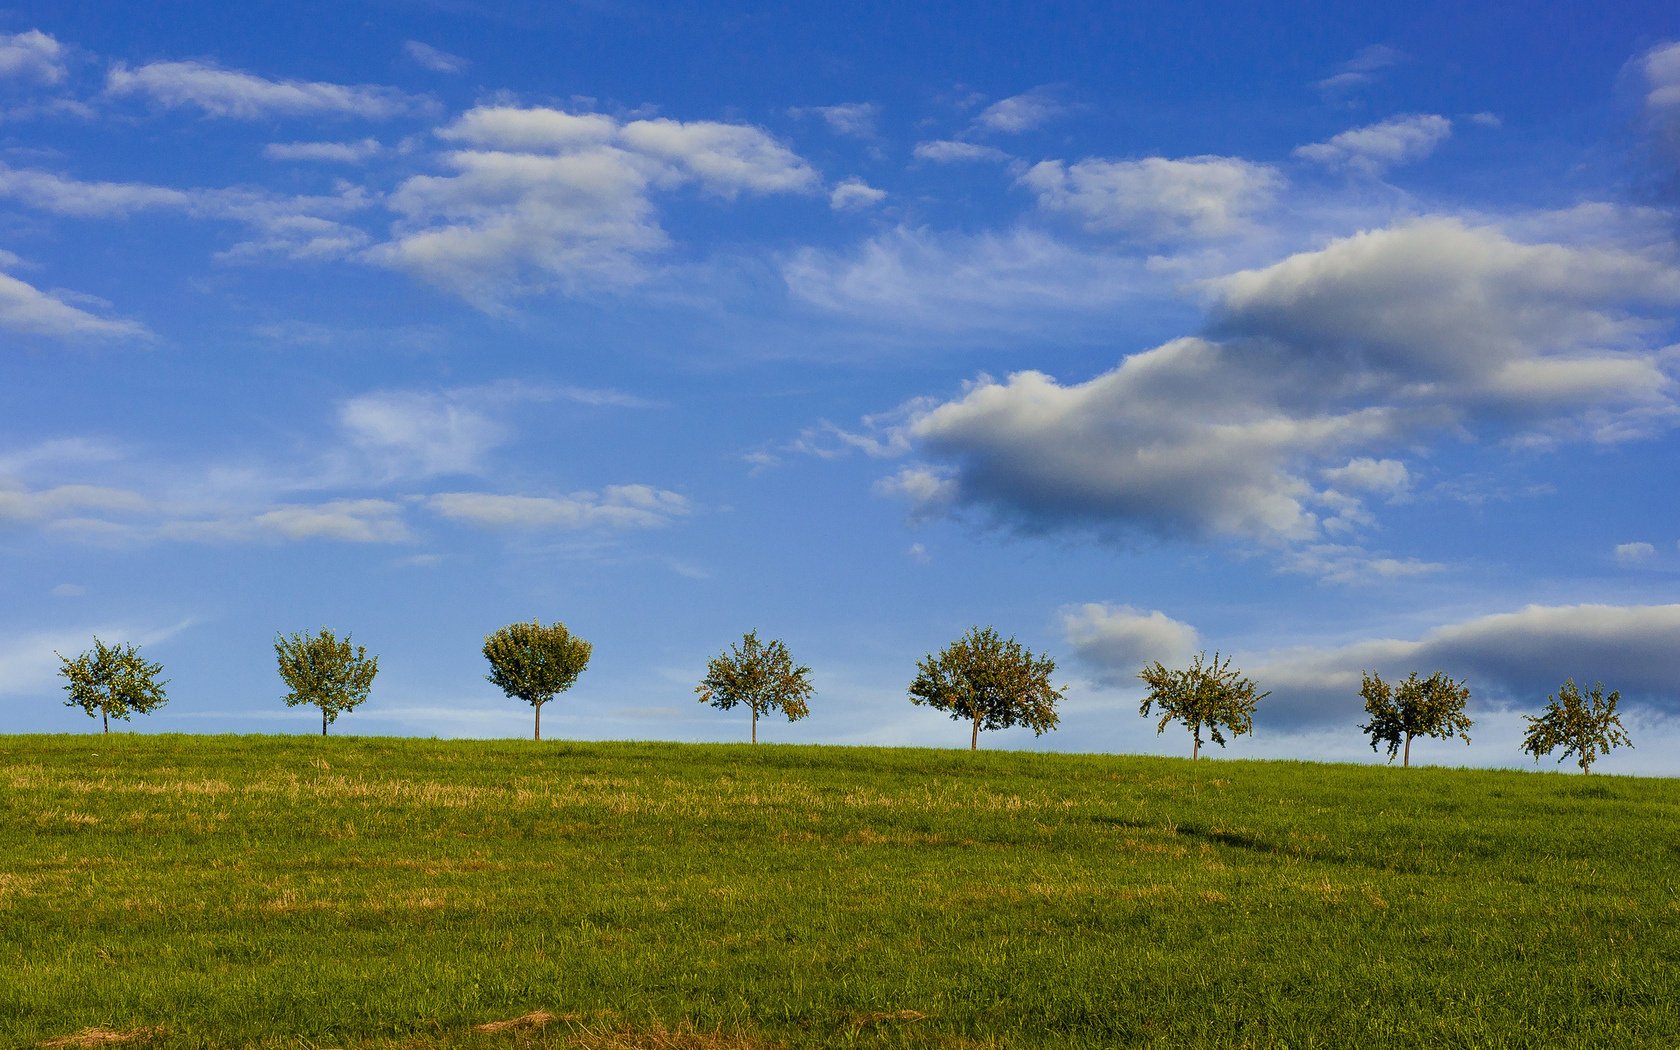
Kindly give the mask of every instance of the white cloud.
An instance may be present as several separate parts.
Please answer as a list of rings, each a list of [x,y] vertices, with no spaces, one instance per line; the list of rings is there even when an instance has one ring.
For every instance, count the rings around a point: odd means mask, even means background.
[[[118,63],[107,75],[106,93],[116,96],[142,95],[165,107],[194,107],[211,117],[248,120],[293,116],[343,116],[379,121],[432,109],[431,102],[387,87],[269,79],[196,61],[154,62],[134,69]]]
[[[842,181],[831,191],[830,204],[834,210],[857,210],[871,207],[887,197],[886,191],[870,186],[860,179],[853,178]]]
[[[46,292],[0,271],[0,331],[26,336],[42,337],[69,342],[81,341],[144,340],[153,335],[146,326],[136,321],[103,318],[69,304],[60,296]]]
[[[1226,236],[1247,229],[1247,216],[1269,204],[1285,182],[1273,168],[1235,158],[1202,156],[1176,160],[1154,157],[1133,161],[1083,160],[1069,166],[1054,160],[1037,163],[1020,177],[1019,183],[1037,194],[1040,207],[1074,216],[1089,230],[1122,232],[1155,239]]]
[[[1097,682],[1111,686],[1135,686],[1139,669],[1157,660],[1170,665],[1180,662],[1196,651],[1201,643],[1196,629],[1157,610],[1145,612],[1131,606],[1102,603],[1085,603],[1065,607],[1059,612],[1063,634],[1079,661],[1092,669]]]
[[[376,139],[365,138],[355,142],[307,142],[273,143],[266,145],[262,152],[266,159],[281,161],[302,161],[359,164],[380,153],[384,149]]]
[[[1324,142],[1298,147],[1293,155],[1335,169],[1348,170],[1377,177],[1392,167],[1425,159],[1452,134],[1452,121],[1439,115],[1409,115],[1345,131]]]
[[[497,106],[473,109],[437,134],[469,146],[443,156],[449,175],[411,177],[391,195],[389,203],[403,218],[394,239],[370,252],[376,261],[408,271],[490,308],[521,292],[631,283],[641,276],[640,258],[666,246],[668,239],[657,219],[652,194],[693,183],[726,200],[742,193],[809,192],[820,186],[815,170],[757,127],[717,123],[640,120],[621,125],[609,116]]]
[[[1064,113],[1065,109],[1046,88],[1039,88],[1032,91],[997,101],[982,111],[976,119],[976,124],[993,131],[1013,134],[1027,131],[1045,124]]]
[[[782,260],[782,275],[793,298],[832,312],[954,330],[1029,326],[1038,327],[1045,312],[1066,317],[1067,313],[1105,308],[1134,295],[1145,275],[1139,261],[1074,248],[1042,233],[1024,228],[974,235],[941,234],[923,229],[898,227],[867,240],[845,254],[811,248],[803,249]]]
[[[916,159],[938,163],[949,163],[983,161],[1001,161],[1009,159],[1009,154],[994,147],[953,140],[934,140],[917,143],[912,153]]]
[[[84,513],[123,514],[136,514],[148,512],[152,506],[150,501],[138,493],[124,489],[78,484],[68,484],[42,489],[28,489],[16,483],[0,479],[0,521],[35,523]]]
[[[1631,542],[1617,545],[1614,549],[1614,557],[1619,564],[1628,565],[1635,565],[1650,560],[1655,554],[1655,547],[1647,542]]]
[[[374,462],[386,478],[477,472],[486,453],[506,439],[505,429],[457,398],[443,394],[396,391],[371,393],[350,399],[340,406],[339,419],[351,445]]]
[[[876,132],[876,123],[879,113],[879,107],[872,103],[845,103],[830,106],[812,107],[796,107],[789,112],[796,117],[810,113],[821,117],[831,130],[836,134],[848,137],[863,139],[873,138]]]
[[[601,492],[578,492],[558,497],[543,497],[464,492],[438,494],[429,499],[426,506],[445,518],[484,527],[526,529],[613,529],[662,526],[691,511],[686,497],[674,492],[636,484],[609,486]]]
[[[0,640],[0,695],[25,696],[55,695],[61,698],[59,672],[62,664],[58,653],[71,658],[91,647],[95,636],[109,643],[126,643],[144,647],[163,642],[186,628],[185,623],[165,628],[141,628],[128,625],[107,623],[92,626],[6,633]]]
[[[406,40],[403,47],[404,54],[419,66],[433,72],[452,75],[462,73],[470,66],[470,62],[462,57],[443,51],[420,41]]]
[[[154,533],[160,539],[186,541],[243,542],[305,541],[320,539],[354,543],[403,543],[413,538],[402,518],[402,506],[394,502],[375,499],[330,500],[314,505],[284,504],[247,516],[230,516],[212,519],[186,519],[164,522]]]
[[[1470,682],[1473,713],[1491,703],[1511,703],[1536,712],[1567,677],[1580,682],[1600,681],[1622,692],[1627,701],[1680,715],[1680,700],[1672,685],[1680,676],[1680,605],[1632,606],[1585,604],[1565,606],[1531,605],[1515,612],[1492,615],[1437,627],[1416,640],[1374,639],[1331,648],[1302,648],[1270,653],[1254,660],[1253,677],[1274,695],[1260,707],[1261,722],[1272,725],[1352,725],[1362,720],[1361,671],[1375,670],[1386,678],[1402,677],[1414,670],[1426,675],[1437,669]]]
[[[62,583],[52,588],[50,593],[53,597],[66,598],[72,598],[84,596],[88,593],[88,589],[82,585],[70,583]]]
[[[49,85],[59,84],[66,77],[65,48],[53,37],[37,29],[15,34],[0,33],[0,79],[9,78]]]
[[[1364,48],[1352,59],[1338,67],[1332,75],[1313,85],[1326,94],[1332,96],[1346,93],[1374,82],[1381,70],[1400,64],[1406,60],[1404,53],[1386,45],[1372,45]]]
[[[1680,110],[1680,42],[1666,42],[1653,47],[1640,58],[1639,64],[1645,76],[1647,85],[1646,104],[1652,111],[1664,112]]]
[[[1346,583],[1439,571],[1439,565],[1324,541],[1375,524],[1361,494],[1396,499],[1411,476],[1402,462],[1375,453],[1465,439],[1470,421],[1490,437],[1625,439],[1675,424],[1675,390],[1666,351],[1645,344],[1650,328],[1636,311],[1660,318],[1680,299],[1680,275],[1656,258],[1617,249],[1520,244],[1491,229],[1472,229],[1448,220],[1430,220],[1352,237],[1268,267],[1212,282],[1216,338],[1185,338],[1125,358],[1118,367],[1083,382],[1065,384],[1037,371],[1017,372],[1001,382],[982,376],[955,399],[921,406],[903,428],[920,487],[893,478],[884,486],[910,498],[915,516],[969,512],[1026,533],[1069,530],[1116,538],[1138,531],[1166,537],[1227,537],[1283,545],[1283,567]]]

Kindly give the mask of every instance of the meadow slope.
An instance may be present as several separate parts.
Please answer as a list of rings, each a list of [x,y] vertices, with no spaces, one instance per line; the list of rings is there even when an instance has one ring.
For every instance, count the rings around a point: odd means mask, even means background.
[[[599,1047],[1618,1046],[1680,1046],[1680,782],[1547,773],[873,748],[116,735],[0,737],[0,1044],[177,1047]]]

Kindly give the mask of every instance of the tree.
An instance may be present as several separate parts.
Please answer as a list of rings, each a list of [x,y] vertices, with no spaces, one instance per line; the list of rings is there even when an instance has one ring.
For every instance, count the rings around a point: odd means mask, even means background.
[[[84,652],[72,661],[55,652],[63,664],[59,672],[66,680],[64,688],[69,695],[64,706],[81,707],[91,718],[97,713],[102,717],[104,733],[108,734],[111,717],[127,721],[132,713],[146,714],[168,702],[163,687],[169,683],[157,680],[163,665],[144,660],[136,647],[130,644],[107,645],[96,637],[94,649]]]
[[[1456,735],[1470,743],[1468,732],[1474,722],[1464,713],[1470,694],[1467,684],[1455,681],[1442,672],[1434,672],[1428,679],[1420,679],[1415,671],[1393,689],[1375,672],[1364,672],[1361,692],[1370,721],[1358,727],[1370,736],[1373,751],[1386,742],[1390,760],[1404,747],[1403,767],[1409,767],[1409,752],[1413,736],[1430,736],[1444,739]]]
[[[277,635],[274,644],[280,676],[292,691],[283,698],[287,706],[310,705],[321,707],[322,715],[322,735],[327,736],[328,725],[340,715],[357,707],[367,699],[377,670],[377,657],[368,657],[363,646],[352,647],[349,634],[341,642],[330,630],[323,628],[314,636],[299,632],[289,636]]]
[[[756,726],[760,715],[771,710],[782,711],[791,723],[809,714],[808,700],[815,690],[809,681],[810,667],[794,665],[786,646],[779,639],[761,644],[755,630],[744,635],[742,643],[708,662],[706,675],[696,689],[699,701],[724,711],[744,703],[752,712],[752,742],[756,744]]]
[[[1051,657],[1038,658],[1012,638],[1003,641],[992,627],[975,627],[940,653],[918,662],[918,674],[908,689],[912,703],[945,711],[955,720],[972,722],[971,750],[977,750],[979,732],[1024,724],[1039,735],[1058,726],[1059,717],[1054,708],[1066,691],[1052,687],[1050,679],[1056,667]]]
[[[1181,722],[1191,731],[1193,739],[1192,760],[1197,760],[1205,728],[1212,742],[1226,746],[1225,731],[1235,736],[1251,733],[1253,715],[1259,701],[1271,694],[1257,691],[1257,685],[1231,666],[1231,657],[1221,660],[1217,650],[1212,660],[1207,662],[1205,652],[1199,653],[1185,669],[1168,669],[1159,660],[1141,670],[1138,677],[1150,688],[1140,707],[1140,715],[1149,716],[1154,708],[1159,708],[1158,735],[1172,722]]]
[[[1559,763],[1574,753],[1584,774],[1590,774],[1591,764],[1616,746],[1633,746],[1615,710],[1620,699],[1619,692],[1611,692],[1606,698],[1602,683],[1595,684],[1590,693],[1582,694],[1571,677],[1563,685],[1539,717],[1525,716],[1529,724],[1522,748],[1537,759],[1560,746],[1564,748]]]
[[[542,705],[570,687],[588,664],[592,651],[590,643],[573,636],[561,622],[546,626],[535,620],[509,625],[486,637],[482,651],[493,671],[485,678],[509,696],[530,703],[535,710],[534,739],[540,740],[540,714]]]

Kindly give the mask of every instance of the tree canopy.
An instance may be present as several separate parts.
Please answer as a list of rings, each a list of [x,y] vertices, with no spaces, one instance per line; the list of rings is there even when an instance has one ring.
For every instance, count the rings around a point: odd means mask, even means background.
[[[1416,736],[1429,736],[1443,739],[1457,735],[1470,744],[1468,732],[1474,722],[1464,713],[1470,694],[1468,686],[1439,671],[1422,680],[1415,671],[1393,689],[1375,672],[1364,672],[1361,692],[1370,721],[1358,727],[1369,735],[1373,752],[1386,743],[1390,761],[1404,748],[1403,767],[1408,767],[1411,741]]]
[[[91,718],[97,714],[102,718],[104,733],[108,733],[111,717],[127,721],[133,713],[146,714],[168,702],[163,687],[169,683],[157,679],[162,672],[161,664],[147,661],[140,656],[137,647],[124,643],[108,646],[95,636],[93,649],[84,652],[73,660],[56,653],[62,663],[59,674],[66,679],[64,687],[69,696],[64,706],[81,707]]]
[[[1556,695],[1550,696],[1548,705],[1539,717],[1525,716],[1529,726],[1521,748],[1538,759],[1562,746],[1561,762],[1574,754],[1584,774],[1590,774],[1591,764],[1617,746],[1633,746],[1616,712],[1620,692],[1612,692],[1606,697],[1602,683],[1596,683],[1589,693],[1583,694],[1570,677]]]
[[[1064,697],[1065,690],[1055,688],[1050,681],[1056,665],[1050,657],[1037,657],[1012,637],[1004,641],[992,627],[976,627],[936,655],[929,655],[918,663],[918,673],[908,689],[912,703],[946,711],[953,719],[972,723],[971,750],[977,749],[979,732],[1021,725],[1031,728],[1037,736],[1055,728],[1060,720],[1054,706]]]
[[[1221,660],[1217,651],[1209,662],[1204,651],[1198,654],[1186,669],[1168,669],[1159,660],[1144,668],[1138,676],[1150,689],[1140,706],[1140,715],[1149,716],[1154,708],[1159,710],[1158,735],[1175,720],[1185,725],[1193,736],[1192,760],[1197,760],[1205,729],[1212,741],[1223,747],[1226,743],[1225,732],[1238,736],[1251,733],[1253,715],[1259,701],[1271,694],[1257,691],[1257,685],[1231,666],[1231,657]]]
[[[546,625],[534,620],[507,625],[486,637],[482,652],[492,668],[487,680],[502,690],[508,697],[522,700],[532,705],[535,713],[534,739],[540,740],[540,717],[543,704],[572,686],[589,662],[592,652],[592,644],[575,636],[561,623]]]
[[[288,706],[309,705],[320,707],[322,714],[322,735],[326,737],[329,725],[341,714],[353,710],[368,698],[377,669],[377,658],[368,656],[363,646],[352,646],[350,634],[340,641],[330,629],[323,628],[313,635],[304,632],[277,636],[274,644],[280,676],[291,691],[283,699]]]
[[[792,722],[809,715],[808,701],[815,691],[809,680],[811,668],[794,664],[784,643],[775,639],[762,644],[754,630],[744,635],[741,643],[709,661],[706,674],[695,690],[700,701],[725,711],[743,703],[750,709],[752,718],[751,740],[756,744],[756,727],[760,715],[773,710],[781,711]]]

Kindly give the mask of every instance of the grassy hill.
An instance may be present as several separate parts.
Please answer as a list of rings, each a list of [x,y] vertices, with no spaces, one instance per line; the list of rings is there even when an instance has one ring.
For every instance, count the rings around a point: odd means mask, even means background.
[[[0,737],[0,1045],[199,1047],[602,1047],[1615,1046],[1680,1046],[1680,782],[1559,774],[869,748],[112,735]]]

